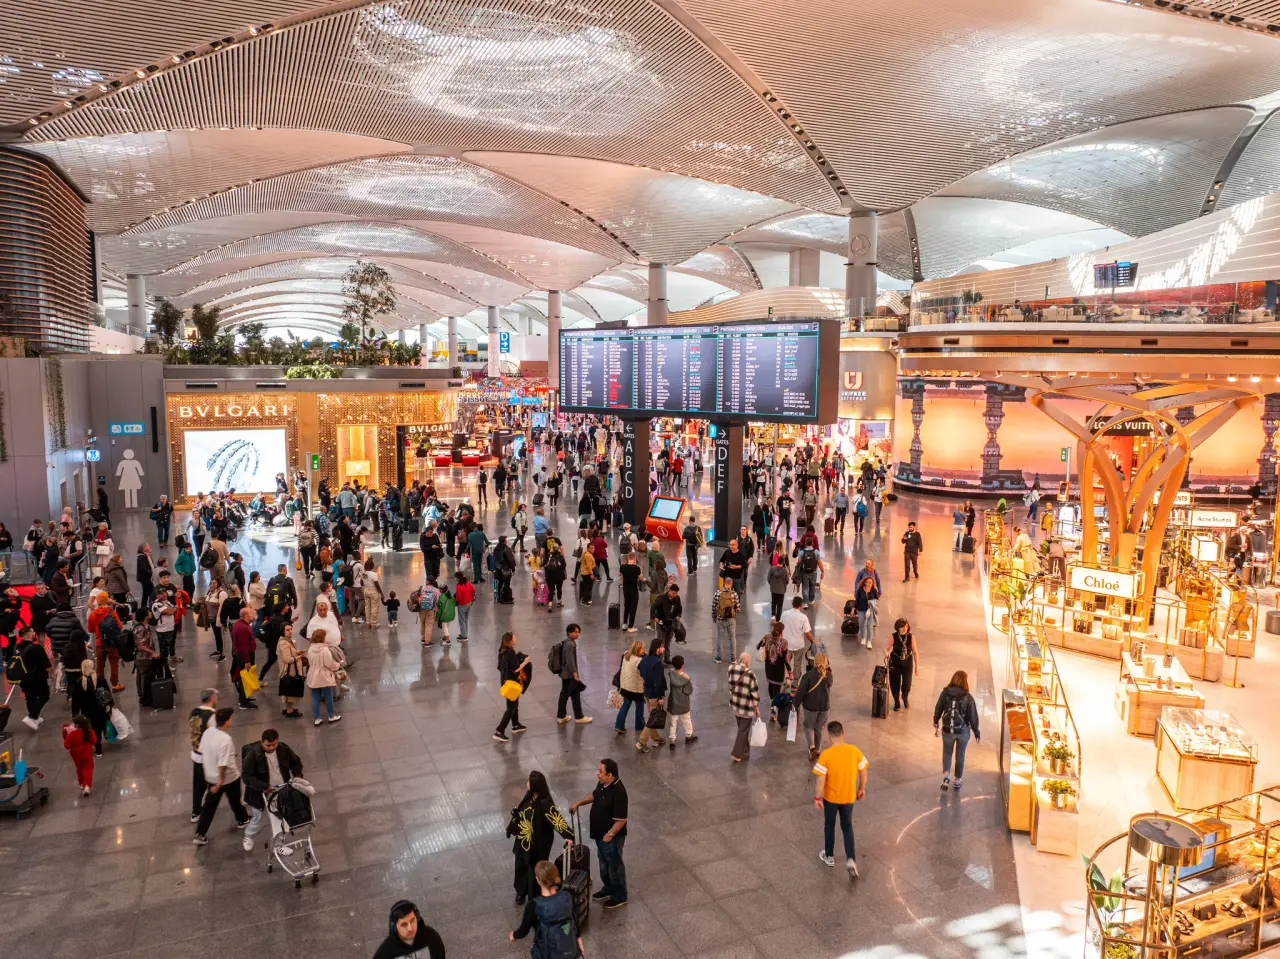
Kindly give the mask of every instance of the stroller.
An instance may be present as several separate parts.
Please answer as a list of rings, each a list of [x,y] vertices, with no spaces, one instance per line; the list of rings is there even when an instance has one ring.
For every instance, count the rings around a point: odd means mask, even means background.
[[[310,798],[314,793],[314,786],[304,780],[294,778],[267,797],[266,813],[273,834],[267,845],[268,849],[266,867],[269,874],[277,864],[294,880],[295,888],[300,888],[304,878],[310,878],[313,884],[318,882],[320,869],[311,840],[311,833],[314,823]]]

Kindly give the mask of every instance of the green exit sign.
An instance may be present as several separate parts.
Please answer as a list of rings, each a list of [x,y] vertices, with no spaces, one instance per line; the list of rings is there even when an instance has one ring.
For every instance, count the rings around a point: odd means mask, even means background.
[[[318,453],[309,453],[310,470],[317,473],[320,469],[320,458]]]
[[[1067,462],[1069,458],[1069,447],[1062,447],[1060,453],[1060,461]]]
[[[768,308],[768,315],[773,317],[774,313],[774,307],[770,306]]]

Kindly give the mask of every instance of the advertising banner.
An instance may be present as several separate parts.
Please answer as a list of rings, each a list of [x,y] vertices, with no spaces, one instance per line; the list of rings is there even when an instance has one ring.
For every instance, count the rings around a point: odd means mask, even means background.
[[[289,471],[285,429],[242,429],[187,429],[184,433],[186,472],[186,494],[234,489],[239,493],[274,491],[276,474]]]
[[[890,420],[894,419],[897,376],[897,362],[893,353],[885,351],[846,351],[840,353],[840,373],[838,415],[843,419],[870,420]]]

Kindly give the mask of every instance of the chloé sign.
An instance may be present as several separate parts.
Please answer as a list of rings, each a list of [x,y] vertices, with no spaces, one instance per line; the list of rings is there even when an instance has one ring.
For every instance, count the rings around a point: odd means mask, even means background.
[[[1121,598],[1132,599],[1136,593],[1137,574],[1128,573],[1073,565],[1070,569],[1070,588]]]
[[[225,405],[215,403],[210,405],[182,405],[177,407],[178,418],[183,419],[266,418],[290,415],[291,410],[288,403],[279,404],[273,403],[257,403],[243,404],[233,403]]]

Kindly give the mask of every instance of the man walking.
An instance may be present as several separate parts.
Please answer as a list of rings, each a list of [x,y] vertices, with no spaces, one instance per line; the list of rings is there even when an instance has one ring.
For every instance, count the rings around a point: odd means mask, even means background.
[[[162,494],[150,512],[150,518],[156,523],[158,545],[162,547],[168,546],[173,510],[167,495]]]
[[[626,905],[628,897],[625,868],[622,856],[627,829],[628,799],[626,789],[620,781],[617,763],[611,758],[603,758],[597,768],[598,783],[590,795],[572,804],[569,810],[571,814],[584,805],[590,805],[589,835],[595,841],[600,863],[601,889],[591,897],[607,909],[615,909]]]
[[[191,746],[190,758],[193,764],[191,822],[195,823],[199,821],[208,784],[205,778],[201,745],[203,735],[213,719],[217,710],[218,694],[216,689],[207,688],[201,691],[201,704],[191,711],[189,718],[189,735]]]
[[[903,582],[907,582],[913,572],[916,579],[919,580],[918,565],[918,557],[923,549],[922,538],[917,529],[917,524],[913,521],[908,523],[907,530],[900,539],[904,549],[904,575]]]
[[[736,659],[736,619],[741,605],[739,597],[730,580],[722,579],[721,584],[713,599],[713,619],[716,629],[716,637],[714,659],[715,663],[722,663],[722,641],[727,644],[729,660]]]
[[[826,728],[832,744],[819,755],[812,770],[816,778],[815,782],[814,805],[824,813],[824,846],[818,856],[829,868],[834,866],[834,841],[835,825],[838,817],[843,835],[847,869],[852,877],[858,877],[852,820],[854,801],[864,798],[867,780],[868,761],[858,747],[844,742],[844,727],[839,721],[830,721]]]
[[[241,781],[237,751],[229,731],[234,713],[233,709],[226,707],[217,710],[215,717],[216,725],[207,728],[201,738],[200,751],[203,757],[204,778],[208,785],[193,843],[204,846],[208,843],[207,834],[222,796],[226,795],[239,829],[247,826],[251,819],[241,800]]]
[[[23,719],[23,723],[34,731],[42,724],[41,710],[50,699],[49,676],[51,664],[34,628],[28,627],[21,631],[16,652],[6,671],[6,676],[12,680],[15,673],[25,698],[28,715]]]
[[[581,703],[581,693],[585,686],[579,679],[576,646],[581,630],[579,624],[571,623],[566,628],[566,639],[559,644],[559,675],[562,682],[557,711],[557,723],[562,725],[568,722],[567,711],[567,702],[572,701],[575,724],[588,724],[592,722],[592,717],[584,716]]]
[[[265,729],[262,734],[260,742],[248,745],[244,750],[243,765],[244,803],[250,808],[252,818],[245,830],[243,848],[247,851],[252,850],[255,838],[264,824],[267,797],[293,778],[303,776],[302,764],[296,754],[288,745],[279,742],[279,733],[274,729]]]
[[[257,639],[253,632],[251,624],[256,618],[252,607],[246,606],[241,609],[238,617],[231,627],[231,636],[233,653],[231,675],[238,694],[238,708],[243,710],[258,708],[258,704],[245,694],[241,676],[243,672],[255,666]]]
[[[686,568],[687,574],[691,575],[697,570],[697,552],[699,545],[699,530],[691,515],[689,520],[681,535],[684,544],[686,559]]]

